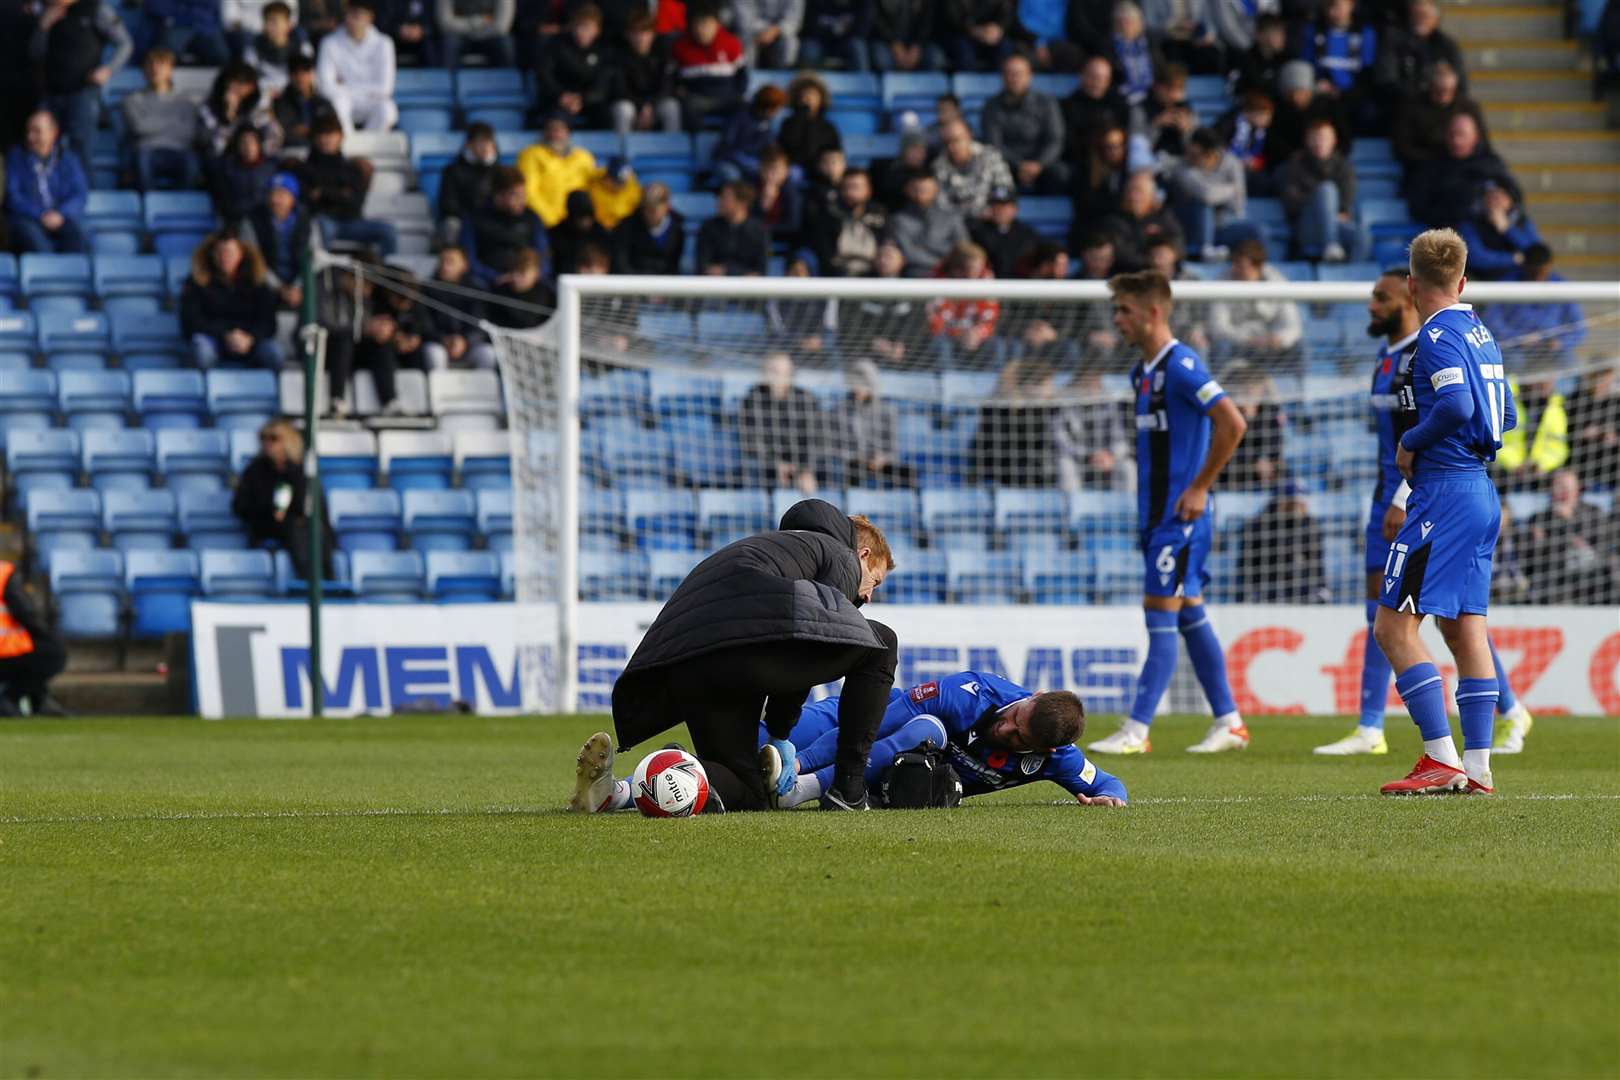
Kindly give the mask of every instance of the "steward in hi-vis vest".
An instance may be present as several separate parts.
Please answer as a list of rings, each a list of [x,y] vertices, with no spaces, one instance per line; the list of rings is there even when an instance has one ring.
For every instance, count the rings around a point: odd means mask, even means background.
[[[0,715],[38,714],[61,711],[53,704],[47,705],[47,684],[65,667],[66,657],[62,644],[28,598],[14,564],[0,560]]]

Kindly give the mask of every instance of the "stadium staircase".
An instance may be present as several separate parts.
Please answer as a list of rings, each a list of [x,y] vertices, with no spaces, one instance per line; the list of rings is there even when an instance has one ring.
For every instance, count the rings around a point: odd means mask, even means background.
[[[1471,93],[1485,109],[1493,143],[1525,190],[1528,210],[1558,258],[1557,266],[1568,279],[1620,279],[1620,132],[1606,127],[1606,106],[1592,100],[1591,60],[1584,47],[1568,34],[1564,4],[1558,0],[1535,3],[1513,0],[1444,0],[1443,25],[1466,51]]]

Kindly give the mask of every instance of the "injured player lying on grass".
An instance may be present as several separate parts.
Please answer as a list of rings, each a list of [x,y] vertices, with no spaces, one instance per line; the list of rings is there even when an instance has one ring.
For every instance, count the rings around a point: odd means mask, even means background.
[[[965,671],[904,690],[893,689],[865,770],[869,791],[880,792],[896,760],[926,743],[938,750],[960,780],[962,797],[973,797],[1045,780],[1057,783],[1084,805],[1124,806],[1128,795],[1122,781],[1098,768],[1074,745],[1084,730],[1084,707],[1077,696],[1067,691],[1034,693],[999,676]],[[805,706],[788,740],[775,743],[761,726],[761,763],[766,786],[778,807],[785,809],[816,803],[831,778],[838,733],[838,697],[830,697]],[[572,808],[588,812],[633,809],[631,782],[612,777],[612,739],[600,732],[588,739],[577,760],[577,786]]]

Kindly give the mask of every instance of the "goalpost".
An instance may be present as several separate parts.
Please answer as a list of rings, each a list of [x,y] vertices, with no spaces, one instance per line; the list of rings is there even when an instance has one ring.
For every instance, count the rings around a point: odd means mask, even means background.
[[[1139,604],[1131,355],[1114,334],[1102,281],[569,276],[561,279],[556,317],[536,332],[488,329],[497,347],[511,435],[516,563],[526,705],[539,711],[572,711],[579,701],[580,601],[658,601],[709,550],[775,522],[785,504],[812,492],[870,517],[888,532],[899,564],[880,602]],[[1371,281],[1256,282],[1176,280],[1173,331],[1197,348],[1250,421],[1250,434],[1216,490],[1212,603],[1363,605],[1368,507],[1378,476],[1370,387],[1381,338],[1368,334]],[[1506,551],[1498,566],[1497,603],[1618,603],[1620,586],[1620,283],[1471,284],[1465,292],[1498,336],[1526,418],[1563,413],[1562,451],[1544,425],[1514,451],[1515,470],[1501,470]],[[1563,551],[1519,528],[1567,497],[1566,470],[1579,481],[1580,527],[1596,534],[1593,551]]]

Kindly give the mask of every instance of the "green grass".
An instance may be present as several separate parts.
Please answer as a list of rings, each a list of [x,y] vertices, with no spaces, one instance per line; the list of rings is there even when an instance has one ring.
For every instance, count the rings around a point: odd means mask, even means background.
[[[562,815],[576,746],[599,717],[538,721],[471,718],[317,722],[71,721],[0,724],[0,1075],[88,1075],[1055,1076],[1617,1076],[1620,1057],[1620,722],[1542,718],[1526,755],[1497,763],[1497,799],[1384,800],[1370,794],[1416,757],[1415,733],[1397,723],[1387,759],[1313,760],[1308,748],[1348,729],[1342,719],[1262,719],[1250,752],[1200,760],[1181,753],[1204,722],[1168,719],[1155,728],[1156,754],[1113,764],[1136,800],[1128,810],[1081,809],[1043,785],[934,813],[734,815],[676,822]]]

